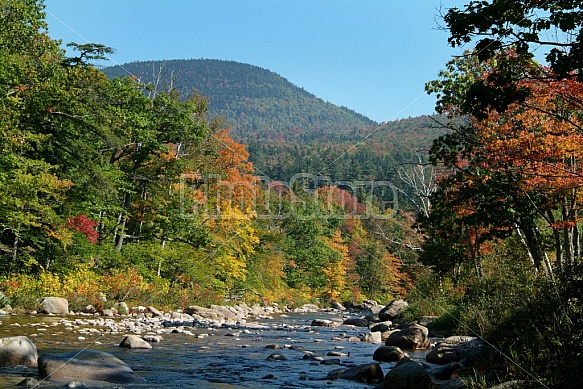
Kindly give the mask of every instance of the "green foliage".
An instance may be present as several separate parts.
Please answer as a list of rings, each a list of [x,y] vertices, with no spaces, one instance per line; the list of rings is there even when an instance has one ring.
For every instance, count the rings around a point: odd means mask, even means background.
[[[512,350],[516,365],[510,365],[511,374],[517,378],[532,379],[526,371],[543,378],[549,387],[577,388],[582,378],[583,359],[580,352],[583,345],[583,323],[581,319],[583,290],[581,279],[583,268],[580,262],[558,274],[556,280],[540,279],[513,293],[504,295],[507,301],[494,303],[495,295],[489,298],[495,314],[502,313],[497,317],[497,321],[489,332],[488,337],[496,346],[503,350]],[[497,305],[505,305],[497,309]]]
[[[458,315],[457,306],[464,294],[464,287],[458,285],[449,277],[445,277],[425,268],[420,271],[415,278],[415,285],[411,289],[407,295],[407,300],[409,304],[404,313],[404,320],[411,321],[415,320],[422,316],[440,316],[431,326],[432,330],[451,332],[457,325]]]
[[[550,279],[535,271],[529,263],[523,247],[516,238],[509,238],[495,244],[490,252],[484,256],[484,277],[476,279],[469,264],[462,264],[454,277],[427,271],[417,277],[415,287],[407,296],[410,305],[405,313],[406,320],[412,320],[424,315],[440,315],[429,327],[432,331],[446,335],[461,335],[480,336],[501,352],[491,361],[482,361],[481,367],[503,372],[506,379],[523,379],[535,385],[540,384],[540,380],[549,387],[574,388],[580,383],[582,363],[580,352],[583,342],[583,323],[581,319],[583,291],[583,266],[580,261],[555,275],[556,279]]]
[[[326,283],[325,277],[322,270],[328,263],[333,254],[331,249],[322,238],[323,228],[319,221],[314,218],[309,216],[313,210],[307,212],[303,211],[298,217],[291,217],[287,218],[284,224],[284,230],[286,234],[286,240],[285,253],[289,260],[285,268],[287,284],[294,288],[304,285],[314,290],[320,289],[324,287]]]

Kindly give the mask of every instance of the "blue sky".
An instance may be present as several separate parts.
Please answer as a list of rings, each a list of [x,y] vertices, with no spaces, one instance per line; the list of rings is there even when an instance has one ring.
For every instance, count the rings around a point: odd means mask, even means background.
[[[144,60],[204,58],[230,60],[256,65],[273,71],[324,100],[350,108],[379,122],[433,113],[435,98],[424,93],[424,83],[435,78],[438,72],[451,57],[462,52],[461,48],[452,49],[447,42],[447,33],[437,28],[438,8],[462,7],[467,0],[188,0],[45,0],[50,37],[65,42],[102,43],[117,50],[108,63],[115,64]]]

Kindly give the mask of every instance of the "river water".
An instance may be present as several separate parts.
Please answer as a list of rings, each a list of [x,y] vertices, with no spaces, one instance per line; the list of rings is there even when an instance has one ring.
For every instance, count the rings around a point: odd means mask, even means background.
[[[250,322],[247,328],[187,328],[193,335],[182,333],[165,333],[161,342],[152,344],[152,350],[131,350],[118,347],[124,334],[103,332],[86,333],[83,327],[65,327],[61,319],[72,320],[76,317],[32,316],[0,315],[2,337],[26,335],[36,344],[39,355],[64,352],[72,350],[89,349],[109,352],[125,362],[138,374],[145,379],[147,383],[131,386],[138,388],[211,388],[224,389],[247,388],[277,388],[281,389],[304,388],[372,388],[372,385],[343,380],[331,380],[326,378],[330,371],[340,368],[373,363],[372,354],[381,345],[362,342],[349,341],[349,337],[368,332],[366,328],[348,326],[330,327],[310,327],[313,319],[343,320],[338,313],[294,313]],[[13,387],[25,377],[37,377],[37,369],[28,367],[0,368],[0,388]],[[324,358],[329,364],[303,358],[306,350]],[[409,353],[415,360],[424,360],[426,352]],[[287,360],[271,360],[267,358],[274,353],[283,355]],[[380,363],[384,373],[393,367],[395,363]],[[54,386],[47,381],[41,381],[40,388]],[[330,352],[342,352],[343,356],[326,356]]]

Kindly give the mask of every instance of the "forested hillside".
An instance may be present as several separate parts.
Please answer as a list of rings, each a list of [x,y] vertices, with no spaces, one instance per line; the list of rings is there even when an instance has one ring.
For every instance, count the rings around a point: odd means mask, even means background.
[[[231,128],[235,136],[251,134],[268,134],[272,132],[287,133],[291,128],[304,129],[311,133],[338,131],[348,127],[370,125],[373,121],[345,107],[339,107],[320,99],[275,73],[259,67],[232,61],[205,59],[193,59],[189,60],[172,60],[136,62],[105,68],[104,72],[111,77],[136,75],[142,82],[153,85],[157,91],[178,90],[182,96],[190,95],[194,88],[209,101],[209,110],[212,114],[224,117]]]
[[[398,165],[419,161],[417,155],[425,155],[433,139],[444,133],[443,127],[436,118],[423,117],[400,120],[379,124],[349,109],[325,102],[271,71],[254,66],[230,61],[195,59],[189,60],[150,61],[129,63],[103,69],[109,77],[134,75],[152,88],[151,94],[175,88],[185,97],[195,90],[209,100],[208,107],[210,116],[221,116],[231,128],[234,139],[246,145],[257,173],[273,180],[288,180],[298,173],[306,173],[329,176],[332,180],[394,179]]]

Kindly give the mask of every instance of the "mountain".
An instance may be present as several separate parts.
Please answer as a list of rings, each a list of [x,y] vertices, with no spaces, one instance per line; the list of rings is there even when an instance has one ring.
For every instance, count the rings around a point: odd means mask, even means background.
[[[252,65],[222,60],[192,59],[134,62],[102,69],[110,77],[134,75],[157,90],[177,89],[185,98],[195,90],[209,99],[209,112],[213,115],[222,117],[230,127],[234,138],[247,146],[257,173],[275,180],[289,180],[295,173],[308,173],[329,176],[333,181],[364,180],[395,180],[395,169],[399,164],[418,161],[418,153],[424,154],[434,138],[443,133],[443,127],[438,125],[435,117],[424,116],[379,124],[353,110],[326,102],[271,71]]]
[[[209,110],[212,114],[224,117],[235,135],[254,133],[260,136],[293,128],[304,129],[311,133],[334,131],[347,127],[373,125],[374,121],[345,107],[340,107],[320,99],[275,73],[259,67],[232,61],[201,59],[183,60],[151,61],[135,62],[103,69],[109,77],[135,75],[144,83],[156,85],[159,90],[177,89],[184,96],[188,96],[195,89],[209,100]]]

